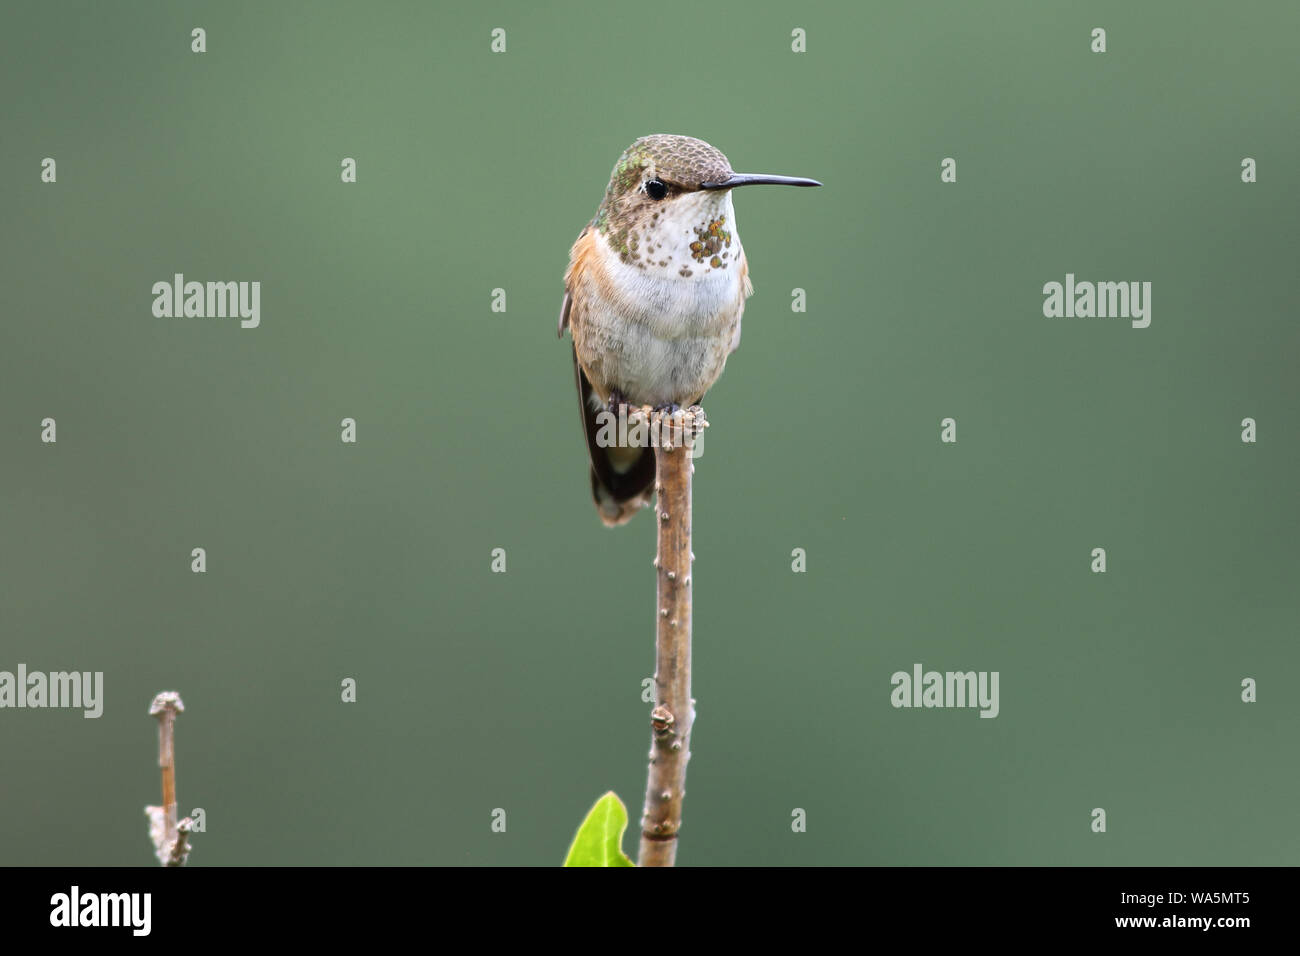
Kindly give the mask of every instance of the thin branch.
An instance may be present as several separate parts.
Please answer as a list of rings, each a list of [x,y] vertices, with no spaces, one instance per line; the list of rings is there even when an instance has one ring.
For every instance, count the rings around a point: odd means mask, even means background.
[[[147,806],[145,811],[150,820],[150,835],[160,865],[173,867],[185,865],[189,851],[188,839],[193,823],[188,817],[178,822],[175,777],[175,757],[174,734],[176,716],[185,709],[177,692],[162,692],[154,698],[149,713],[159,720],[159,765],[161,773],[163,806]]]
[[[680,827],[695,701],[691,698],[692,568],[691,538],[693,469],[691,448],[696,437],[707,425],[703,410],[696,406],[672,416],[654,412],[650,431],[658,441],[656,449],[657,596],[656,635],[656,704],[651,713],[652,739],[639,856],[640,866],[670,866],[674,865]]]

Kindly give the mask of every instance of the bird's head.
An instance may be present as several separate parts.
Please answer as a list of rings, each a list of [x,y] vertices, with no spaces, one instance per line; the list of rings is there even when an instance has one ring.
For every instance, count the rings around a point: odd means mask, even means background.
[[[626,149],[614,167],[605,194],[593,223],[624,262],[642,269],[675,271],[688,276],[699,270],[726,268],[739,246],[733,248],[734,214],[730,191],[741,186],[763,184],[805,186],[820,186],[815,180],[792,177],[735,173],[724,154],[704,141],[681,135],[658,134],[640,138]]]

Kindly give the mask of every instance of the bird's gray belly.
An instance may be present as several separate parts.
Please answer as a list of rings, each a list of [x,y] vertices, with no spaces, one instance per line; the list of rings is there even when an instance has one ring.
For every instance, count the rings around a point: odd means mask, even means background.
[[[670,403],[687,404],[698,400],[721,373],[727,354],[728,336],[662,338],[641,323],[625,322],[621,338],[622,348],[605,365],[610,382],[621,389],[631,403],[659,406]]]
[[[695,281],[638,277],[617,302],[595,300],[587,314],[587,349],[600,366],[600,376],[606,386],[620,388],[628,402],[658,406],[673,403],[684,405],[698,400],[721,374],[736,332],[743,303],[737,273]]]

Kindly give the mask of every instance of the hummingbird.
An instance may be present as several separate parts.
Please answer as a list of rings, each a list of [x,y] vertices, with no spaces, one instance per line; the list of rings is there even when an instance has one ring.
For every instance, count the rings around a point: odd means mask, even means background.
[[[821,186],[816,180],[783,176],[735,173],[724,154],[704,141],[681,135],[655,134],[638,139],[618,158],[595,216],[571,247],[557,334],[571,331],[576,385],[589,454],[591,490],[599,518],[607,526],[622,525],[651,500],[655,473],[654,450],[649,446],[627,447],[598,442],[598,413],[630,405],[673,411],[699,402],[723,371],[727,358],[739,344],[743,307],[753,288],[735,220],[731,190],[749,185]]]

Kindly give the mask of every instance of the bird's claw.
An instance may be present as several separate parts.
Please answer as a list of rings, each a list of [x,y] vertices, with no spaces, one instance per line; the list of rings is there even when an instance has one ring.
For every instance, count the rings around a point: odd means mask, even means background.
[[[608,394],[607,409],[610,413],[616,417],[620,416],[620,409],[625,408],[627,404],[625,396],[616,388],[611,388]],[[623,414],[627,414],[624,410]]]

